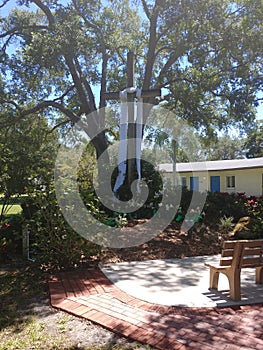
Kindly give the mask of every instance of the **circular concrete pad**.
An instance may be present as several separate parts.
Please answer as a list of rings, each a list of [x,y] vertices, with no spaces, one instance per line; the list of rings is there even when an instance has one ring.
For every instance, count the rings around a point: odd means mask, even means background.
[[[231,300],[229,296],[229,287],[227,277],[220,273],[218,291],[214,290],[209,290],[209,268],[203,266],[205,262],[215,264],[219,263],[220,255],[216,256],[208,256],[190,257],[179,259],[150,260],[138,262],[123,262],[100,266],[102,271],[117,287],[130,295],[145,301],[158,304],[170,306],[195,307],[222,307],[238,305],[245,305],[263,302],[263,285],[255,285],[255,269],[242,269],[241,276],[241,301],[237,302]]]

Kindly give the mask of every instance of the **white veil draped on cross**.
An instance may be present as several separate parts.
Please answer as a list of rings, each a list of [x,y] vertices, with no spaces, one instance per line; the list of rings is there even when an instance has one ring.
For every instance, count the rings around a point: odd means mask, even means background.
[[[135,90],[135,88],[129,88],[120,92],[121,105],[120,112],[120,140],[118,154],[118,173],[114,187],[113,192],[116,194],[119,188],[124,184],[127,172],[127,160],[128,144],[127,140],[128,124],[128,110],[127,93],[130,93],[136,91],[136,96],[138,100],[136,114],[136,165],[139,181],[141,178],[141,163],[140,159],[143,127],[143,101],[141,97],[141,90],[139,89]],[[139,182],[136,191],[140,192]]]
[[[127,142],[128,120],[128,110],[127,97],[127,93],[124,89],[124,91],[120,92],[121,105],[120,118],[120,140],[118,154],[118,176],[117,176],[113,191],[115,195],[118,190],[123,184],[124,183],[127,171]]]

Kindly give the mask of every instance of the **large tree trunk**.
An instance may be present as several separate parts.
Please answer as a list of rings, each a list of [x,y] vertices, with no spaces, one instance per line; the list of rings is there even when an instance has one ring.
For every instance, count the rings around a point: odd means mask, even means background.
[[[100,156],[104,153],[105,156],[108,161],[109,161],[109,158],[107,150],[108,144],[106,136],[104,131],[100,133],[97,136],[92,139],[92,144],[94,145],[96,152],[96,156],[97,160],[98,160]]]
[[[108,142],[105,134],[105,130],[93,138],[91,142],[95,148],[96,154],[96,159],[99,160],[99,158],[103,156],[103,161],[101,162],[97,162],[98,175],[98,179],[99,183],[103,183],[105,176],[105,170],[104,165],[109,165],[109,156],[107,148],[108,148]]]

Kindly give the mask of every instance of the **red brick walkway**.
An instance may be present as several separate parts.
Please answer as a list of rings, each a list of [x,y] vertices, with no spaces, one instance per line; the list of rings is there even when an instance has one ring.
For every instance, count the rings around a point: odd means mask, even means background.
[[[230,308],[221,309],[213,308],[190,308],[170,307],[147,303],[131,296],[121,291],[110,282],[99,269],[91,269],[82,271],[62,273],[51,277],[49,283],[51,302],[52,306],[89,320],[102,326],[116,333],[137,341],[148,344],[157,349],[168,350],[182,349],[223,350],[249,349],[258,350],[263,349],[263,304],[251,306],[244,306],[236,309]]]

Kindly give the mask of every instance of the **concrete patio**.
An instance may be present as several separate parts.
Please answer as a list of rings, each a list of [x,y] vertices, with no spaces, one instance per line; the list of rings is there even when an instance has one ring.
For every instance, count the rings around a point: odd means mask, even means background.
[[[263,303],[263,285],[255,285],[255,269],[248,268],[242,269],[241,276],[241,301],[236,302],[230,299],[228,281],[225,275],[220,274],[218,291],[214,290],[209,290],[209,268],[204,267],[204,262],[215,263],[219,261],[220,255],[216,256],[211,256],[189,257],[181,259],[153,260],[138,262],[124,262],[101,266],[103,273],[119,288],[128,294],[145,301],[152,303],[161,303],[162,305],[188,307],[222,307]]]

